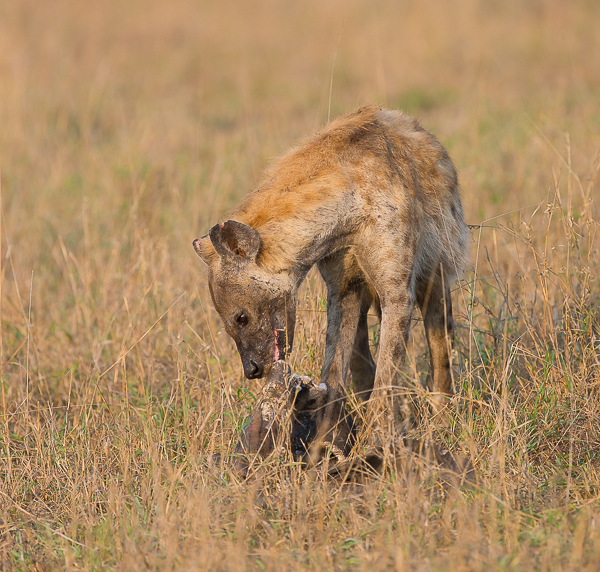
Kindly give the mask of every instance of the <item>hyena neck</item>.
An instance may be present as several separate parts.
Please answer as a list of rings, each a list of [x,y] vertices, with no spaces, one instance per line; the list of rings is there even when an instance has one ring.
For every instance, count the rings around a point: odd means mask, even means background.
[[[261,246],[257,259],[257,264],[272,274],[286,274],[299,286],[312,266],[317,263],[320,259],[345,246],[345,234],[329,221],[316,220],[309,217],[295,217],[291,220],[282,219],[269,221],[268,225],[257,225],[252,227],[260,233],[261,239]]]
[[[354,217],[355,207],[352,193],[343,192],[350,184],[336,164],[314,165],[314,159],[299,152],[294,152],[284,158],[278,166],[267,175],[260,187],[249,195],[235,214],[234,218],[260,232],[261,244],[257,259],[258,264],[271,272],[278,273],[284,272],[301,281],[312,266],[323,257],[344,246],[349,234],[356,229]]]

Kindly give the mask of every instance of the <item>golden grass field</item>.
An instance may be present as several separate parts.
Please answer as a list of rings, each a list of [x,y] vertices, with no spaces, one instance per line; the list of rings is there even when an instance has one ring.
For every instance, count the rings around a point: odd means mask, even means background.
[[[600,566],[600,282],[598,221],[600,217],[600,4],[592,0],[275,1],[105,0],[101,2],[10,0],[0,3],[1,364],[0,427],[0,567],[4,570],[530,570],[598,570]],[[454,400],[450,427],[420,426],[445,447],[471,458],[478,480],[472,487],[442,486],[436,467],[384,475],[356,491],[277,458],[265,460],[262,478],[241,482],[226,462],[261,384],[243,379],[241,363],[210,302],[204,269],[190,243],[221,219],[254,184],[269,160],[334,116],[366,102],[402,109],[415,116],[446,145],[459,170],[467,223],[472,225],[471,266],[454,290],[457,324]],[[322,365],[325,320],[323,290],[315,273],[302,292],[292,364],[297,372],[315,376]],[[429,365],[418,311],[404,373],[417,397]]]

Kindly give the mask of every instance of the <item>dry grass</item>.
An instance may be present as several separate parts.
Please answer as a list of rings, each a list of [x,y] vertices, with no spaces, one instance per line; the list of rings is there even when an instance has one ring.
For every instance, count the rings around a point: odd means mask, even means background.
[[[473,0],[402,2],[256,2],[58,1],[45,3],[24,0],[0,4],[1,333],[0,458],[0,565],[3,569],[398,570],[596,570],[600,559],[599,399],[600,369],[598,211],[600,130],[599,5],[590,0],[480,2]],[[436,436],[453,450],[468,450],[479,474],[474,489],[442,488],[435,470],[393,475],[374,481],[359,495],[274,459],[265,464],[263,481],[240,482],[214,454],[230,452],[260,384],[243,380],[239,360],[208,299],[202,267],[190,244],[248,191],[269,158],[337,113],[370,101],[415,113],[447,145],[460,171],[468,221],[473,226],[473,268],[455,290],[459,327],[456,349],[456,400],[451,427]],[[320,368],[324,342],[323,292],[315,276],[306,286],[292,363],[298,372],[314,375]],[[409,384],[423,381],[428,366],[421,328],[416,326],[405,371]]]

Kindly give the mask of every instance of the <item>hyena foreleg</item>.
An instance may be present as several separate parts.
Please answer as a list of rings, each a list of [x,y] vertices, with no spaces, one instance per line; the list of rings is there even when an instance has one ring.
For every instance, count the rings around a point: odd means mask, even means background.
[[[357,267],[351,255],[345,254],[339,254],[323,260],[318,263],[319,270],[327,286],[327,325],[325,358],[322,370],[322,381],[340,390],[346,387],[348,373],[353,352],[353,348],[358,326],[360,321],[363,292],[363,287],[358,279]]]
[[[396,291],[381,297],[381,334],[374,389],[371,399],[373,406],[377,411],[376,418],[382,411],[388,417],[393,428],[399,419],[404,430],[409,426],[411,414],[409,402],[408,390],[401,381],[400,369],[405,357],[415,297],[408,284],[397,286]]]

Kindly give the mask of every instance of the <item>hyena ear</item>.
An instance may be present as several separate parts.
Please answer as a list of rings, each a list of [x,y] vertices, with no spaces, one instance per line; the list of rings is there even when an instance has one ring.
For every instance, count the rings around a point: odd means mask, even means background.
[[[193,240],[193,245],[194,249],[197,254],[203,261],[203,262],[209,266],[218,258],[215,249],[212,244],[209,235],[206,235],[201,238]]]
[[[209,235],[212,245],[216,251],[223,260],[234,261],[238,263],[255,260],[261,243],[260,234],[255,230],[249,226],[234,220],[229,220],[225,222],[218,224],[211,228]]]

